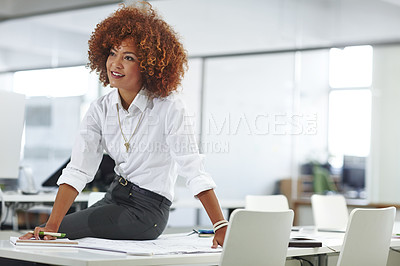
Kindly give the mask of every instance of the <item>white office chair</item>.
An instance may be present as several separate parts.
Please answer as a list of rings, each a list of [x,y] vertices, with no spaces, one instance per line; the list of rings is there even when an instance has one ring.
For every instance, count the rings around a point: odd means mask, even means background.
[[[387,265],[388,256],[396,210],[393,206],[388,208],[376,209],[355,209],[351,212],[348,226],[338,261],[337,266],[352,266],[356,265],[371,266]]]
[[[94,204],[98,201],[105,197],[106,192],[92,192],[89,194],[88,201],[88,207],[92,206]]]
[[[264,211],[273,211],[288,210],[289,208],[288,200],[287,200],[286,196],[282,195],[247,195],[245,199],[245,208],[249,210]]]
[[[287,251],[294,214],[292,210],[278,211],[273,212],[265,211],[255,211],[240,209],[236,209],[232,214],[230,218],[230,223],[226,234],[220,262],[220,266],[237,266],[250,265],[254,266],[269,265],[277,266],[281,265],[285,265]]]
[[[314,218],[314,224],[318,230],[341,231],[345,231],[347,226],[348,220],[348,213],[347,204],[345,199],[343,195],[321,195],[313,194],[311,198],[312,209]]]

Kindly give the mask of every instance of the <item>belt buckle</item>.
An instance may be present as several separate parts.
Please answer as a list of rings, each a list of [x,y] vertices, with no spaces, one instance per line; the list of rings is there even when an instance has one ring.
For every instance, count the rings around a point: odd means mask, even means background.
[[[126,186],[128,183],[127,179],[126,179],[122,177],[120,177],[119,182],[122,186]]]

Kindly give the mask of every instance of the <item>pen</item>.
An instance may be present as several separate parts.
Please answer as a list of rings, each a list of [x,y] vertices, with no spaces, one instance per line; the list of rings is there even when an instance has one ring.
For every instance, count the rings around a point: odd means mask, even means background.
[[[42,236],[46,235],[53,236],[59,238],[63,238],[67,235],[64,233],[60,233],[48,232],[44,232],[42,231],[38,233],[40,234],[38,235]],[[30,231],[28,232],[34,234],[34,231]]]
[[[199,232],[197,230],[193,229],[193,231],[187,235],[189,236],[196,233],[198,234]]]

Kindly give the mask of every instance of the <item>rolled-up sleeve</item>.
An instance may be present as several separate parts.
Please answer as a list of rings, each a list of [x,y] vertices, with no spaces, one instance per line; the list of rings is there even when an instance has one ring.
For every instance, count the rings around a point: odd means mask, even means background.
[[[92,104],[81,123],[79,132],[74,143],[71,156],[71,161],[63,171],[57,182],[58,185],[67,184],[75,188],[80,193],[88,183],[92,181],[97,171],[102,158],[103,150],[101,143],[101,127],[99,123],[100,120],[98,107],[96,105]]]
[[[183,102],[178,100],[173,103],[168,110],[165,121],[166,134],[167,134],[166,140],[170,150],[171,156],[178,166],[178,174],[186,179],[186,185],[194,196],[203,191],[216,188],[216,184],[210,175],[204,170],[204,155],[199,154],[199,151],[195,136],[193,122],[187,113]]]

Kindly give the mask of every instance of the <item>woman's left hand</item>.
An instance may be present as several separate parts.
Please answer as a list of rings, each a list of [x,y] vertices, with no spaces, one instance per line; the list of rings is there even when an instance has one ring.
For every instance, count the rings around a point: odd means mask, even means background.
[[[227,228],[227,226],[224,226],[216,231],[213,239],[213,243],[212,248],[217,248],[219,244],[222,248],[223,247],[225,236]]]

